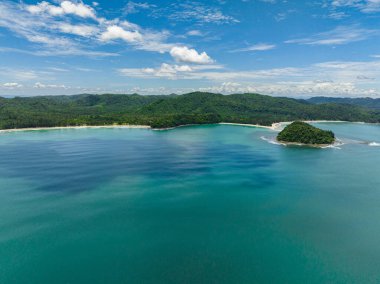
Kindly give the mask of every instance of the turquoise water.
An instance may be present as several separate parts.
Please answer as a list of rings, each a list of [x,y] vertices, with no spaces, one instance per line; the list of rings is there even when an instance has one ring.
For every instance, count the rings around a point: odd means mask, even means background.
[[[0,134],[0,283],[380,283],[380,149],[375,142],[380,143],[380,125],[338,124],[318,124],[322,128],[333,130],[344,144],[335,148],[321,149],[282,146],[269,143],[276,133],[266,129],[221,125],[185,127],[167,131],[155,131],[140,129],[96,129],[35,131]]]

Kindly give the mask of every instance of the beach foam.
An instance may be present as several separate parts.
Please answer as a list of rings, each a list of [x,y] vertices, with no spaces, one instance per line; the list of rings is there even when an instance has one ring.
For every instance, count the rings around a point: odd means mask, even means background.
[[[262,136],[260,138],[265,141],[271,144],[278,145],[282,145],[286,146],[286,144],[279,142],[274,138],[270,138]]]

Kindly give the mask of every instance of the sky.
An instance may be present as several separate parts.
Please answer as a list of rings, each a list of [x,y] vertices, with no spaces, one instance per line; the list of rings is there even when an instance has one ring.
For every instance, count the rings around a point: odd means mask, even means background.
[[[24,96],[90,93],[135,93],[150,95],[206,91],[226,94],[233,93],[254,92],[268,95],[304,98],[315,96],[354,97],[380,97],[380,0],[317,0],[313,1],[287,0],[155,0],[130,1],[117,0],[99,0],[95,2],[84,0],[49,0],[45,1],[23,0],[0,0],[0,96]]]

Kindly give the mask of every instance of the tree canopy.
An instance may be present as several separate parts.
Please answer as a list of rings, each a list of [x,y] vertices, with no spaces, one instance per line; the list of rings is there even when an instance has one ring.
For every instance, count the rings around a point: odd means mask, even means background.
[[[131,124],[149,125],[155,128],[173,127],[180,125],[213,123],[224,122],[269,125],[276,122],[300,120],[336,120],[374,122],[380,122],[380,111],[359,106],[333,103],[316,104],[303,100],[267,96],[256,94],[237,94],[227,95],[199,92],[180,95],[152,96],[109,94],[98,95],[88,94],[69,96],[51,96],[29,97],[0,98],[0,129],[64,126],[92,125]]]
[[[301,121],[296,121],[285,127],[277,136],[277,140],[283,142],[297,143],[308,144],[330,144],[334,143],[335,139],[335,134],[331,131],[326,131],[313,126]]]

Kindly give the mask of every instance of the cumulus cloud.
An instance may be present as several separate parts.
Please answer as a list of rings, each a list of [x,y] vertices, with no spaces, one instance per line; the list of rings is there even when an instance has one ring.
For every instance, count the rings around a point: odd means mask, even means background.
[[[177,44],[166,43],[170,33],[166,31],[157,31],[145,29],[136,24],[126,21],[122,21],[116,18],[110,20],[103,18],[99,18],[93,22],[91,18],[83,19],[87,23],[73,23],[72,19],[63,16],[69,13],[75,13],[84,17],[91,14],[80,12],[80,8],[84,5],[82,2],[73,2],[79,10],[72,9],[63,2],[58,6],[45,2],[41,2],[36,5],[29,5],[19,4],[9,1],[0,1],[0,26],[8,29],[18,36],[20,36],[37,45],[28,50],[8,49],[17,52],[42,56],[63,55],[111,56],[115,56],[119,54],[92,50],[100,46],[100,42],[104,44],[119,39],[130,44],[136,49],[162,53],[169,52],[172,47]],[[52,14],[57,15],[62,15],[59,17],[53,17]]]
[[[155,78],[178,79],[193,79],[193,76],[197,76],[198,72],[206,70],[213,70],[222,69],[223,67],[219,65],[178,65],[174,64],[174,65],[163,63],[160,67],[156,68],[127,68],[119,69],[118,72],[122,75],[127,77],[148,78]]]
[[[171,65],[164,63],[163,63],[160,68],[156,69],[148,68],[142,70],[143,72],[147,74],[151,74],[157,77],[165,77],[170,78],[174,77],[179,73],[187,72],[191,72],[192,70],[191,66],[185,65]]]
[[[0,1],[0,26],[8,29],[16,36],[24,38],[34,44],[27,49],[8,48],[8,52],[12,51],[22,53],[41,56],[64,55],[110,56],[117,55],[113,53],[90,50],[96,46],[95,44],[90,46],[79,38],[68,37],[66,34],[79,35],[87,39],[92,37],[92,34],[97,32],[97,22],[92,21],[92,24],[83,24],[73,25],[64,17],[53,17],[47,13],[32,13],[28,10],[28,6],[8,1]]]
[[[161,32],[154,32],[149,30],[145,30],[135,24],[131,23],[127,21],[119,22],[119,25],[114,25],[108,26],[106,30],[99,35],[99,40],[105,43],[119,39],[132,45],[134,48],[147,51],[159,52],[162,53],[169,52],[171,48],[176,45],[165,42],[169,34],[165,31]]]
[[[125,30],[121,27],[116,25],[114,25],[107,27],[107,30],[103,33],[101,34],[100,39],[103,41],[107,41],[117,39],[121,39],[127,42],[133,42],[142,41],[142,35],[137,31],[129,31]]]
[[[223,82],[214,89],[209,89],[209,91],[222,92],[257,92],[267,94],[293,96],[305,96],[316,95],[337,96],[341,95],[352,96],[380,96],[380,89],[375,80],[380,77],[380,61],[358,62],[330,61],[332,62],[323,62],[300,68],[288,67],[282,68],[251,70],[253,71],[233,71],[224,69],[222,66],[206,65],[199,65],[183,67],[163,65],[159,68],[125,69],[118,70],[121,75],[129,77],[150,78],[161,78],[191,80],[207,80],[210,82]]]
[[[0,27],[4,27],[10,30],[16,35],[24,38],[31,42],[39,45],[39,48],[27,50],[9,49],[7,50],[28,54],[45,56],[60,55],[114,56],[119,55],[114,53],[92,50],[103,44],[119,40],[127,43],[135,49],[163,53],[170,53],[173,58],[180,62],[203,64],[208,64],[214,61],[205,52],[199,53],[194,49],[182,47],[180,43],[169,43],[168,38],[172,35],[167,30],[157,31],[149,29],[145,29],[134,23],[125,20],[115,19],[109,19],[97,17],[93,8],[81,2],[72,2],[66,0],[57,5],[44,1],[34,5],[17,4],[13,2],[9,1],[0,2]],[[73,23],[73,19],[63,16],[69,14],[76,15],[84,19],[79,23]],[[191,34],[195,35],[196,31]]]
[[[66,14],[72,14],[84,18],[91,18],[96,19],[95,12],[93,8],[80,2],[76,3],[69,1],[65,1],[61,2],[59,6],[53,5],[45,1],[42,1],[35,5],[29,5],[25,8],[31,13],[36,14],[43,13],[47,13],[53,16],[60,16]]]
[[[189,48],[185,46],[181,47],[175,46],[177,47],[173,47],[170,51],[170,54],[176,61],[181,62],[191,63],[202,64],[208,64],[213,63],[213,60],[208,56],[206,52],[199,53],[194,49],[189,49]]]
[[[176,79],[181,76],[181,73],[191,72],[194,70],[188,65],[172,65],[165,63],[164,63],[158,68],[143,68],[139,69],[129,68],[120,69],[119,71],[123,76],[132,77],[138,77],[142,78],[153,77],[162,77],[170,79]]]

